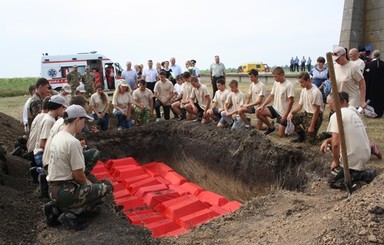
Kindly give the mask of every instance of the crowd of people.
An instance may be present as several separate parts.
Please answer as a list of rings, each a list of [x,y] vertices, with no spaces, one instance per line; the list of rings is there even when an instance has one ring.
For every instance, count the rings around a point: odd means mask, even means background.
[[[175,58],[159,63],[154,69],[152,60],[148,60],[148,69],[132,69],[132,62],[127,62],[127,68],[122,74],[122,79],[114,92],[111,103],[101,83],[94,84],[90,78],[84,78],[86,88],[79,86],[75,87],[71,84],[64,86],[59,94],[52,96],[49,82],[43,78],[38,79],[35,85],[30,88],[31,98],[26,102],[23,114],[27,117],[23,120],[29,135],[27,146],[33,160],[31,175],[39,185],[40,193],[43,197],[49,197],[50,201],[43,206],[48,225],[60,223],[74,229],[81,229],[85,226],[78,219],[82,214],[96,212],[102,197],[113,191],[109,182],[93,183],[86,176],[101,154],[95,149],[87,149],[84,142],[74,136],[91,131],[89,121],[95,121],[97,130],[109,130],[110,103],[113,107],[113,114],[117,119],[117,130],[121,131],[129,128],[163,120],[171,120],[171,112],[176,121],[187,120],[202,124],[214,124],[218,128],[229,128],[233,130],[253,130],[264,131],[265,136],[277,131],[279,138],[295,133],[291,141],[315,144],[321,144],[320,151],[325,152],[329,145],[333,155],[331,167],[334,178],[330,181],[331,187],[340,187],[343,179],[341,168],[343,167],[340,151],[340,137],[334,113],[330,118],[330,122],[326,132],[318,134],[324,115],[324,105],[328,103],[331,111],[335,110],[332,93],[337,93],[342,103],[342,113],[347,137],[347,153],[354,184],[371,182],[377,173],[373,170],[365,170],[365,164],[372,153],[381,159],[381,154],[377,146],[370,143],[357,109],[368,110],[367,98],[379,117],[383,112],[383,108],[378,106],[383,97],[375,97],[379,91],[373,91],[380,87],[384,67],[380,58],[380,51],[374,50],[372,62],[364,58],[362,68],[361,61],[349,60],[347,49],[338,46],[333,53],[336,81],[339,92],[331,92],[328,71],[323,57],[317,58],[317,65],[309,72],[301,71],[297,78],[302,88],[298,102],[295,106],[295,89],[293,83],[286,78],[283,67],[275,67],[272,72],[275,81],[269,95],[264,84],[259,80],[257,69],[251,69],[248,74],[251,82],[246,92],[241,91],[237,80],[231,80],[227,90],[225,66],[216,55],[209,71],[212,84],[212,94],[205,84],[201,83],[199,70],[195,66],[196,60],[187,61],[184,70],[176,64]],[[253,113],[256,120],[252,125],[250,120]],[[350,57],[354,55],[355,49],[350,49]],[[88,86],[96,90],[87,90]]]

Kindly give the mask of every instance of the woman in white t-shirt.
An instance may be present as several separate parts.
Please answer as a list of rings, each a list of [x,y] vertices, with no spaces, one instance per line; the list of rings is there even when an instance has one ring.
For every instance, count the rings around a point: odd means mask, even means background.
[[[113,94],[112,103],[114,106],[113,114],[117,117],[118,121],[118,129],[119,131],[123,129],[124,128],[131,128],[133,125],[131,117],[132,101],[132,96],[129,90],[129,86],[125,81],[121,81],[118,87]]]
[[[90,106],[94,113],[93,114],[94,119],[97,120],[97,126],[99,126],[101,130],[107,130],[109,125],[109,115],[108,113],[109,109],[109,105],[108,96],[103,90],[103,86],[102,84],[98,84],[97,86],[96,84],[96,92],[91,96],[90,101]]]

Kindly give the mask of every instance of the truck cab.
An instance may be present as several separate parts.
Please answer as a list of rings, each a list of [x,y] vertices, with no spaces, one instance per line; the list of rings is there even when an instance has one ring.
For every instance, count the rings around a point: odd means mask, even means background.
[[[91,71],[99,73],[100,81],[104,86],[105,90],[113,90],[117,85],[123,70],[119,63],[115,62],[103,55],[99,54],[95,51],[90,51],[92,52],[79,53],[71,55],[53,55],[43,54],[41,61],[41,76],[47,79],[50,83],[53,89],[60,91],[63,86],[67,83],[67,74],[72,71],[74,65],[78,65],[78,71],[80,74],[84,74],[86,65],[90,66]]]

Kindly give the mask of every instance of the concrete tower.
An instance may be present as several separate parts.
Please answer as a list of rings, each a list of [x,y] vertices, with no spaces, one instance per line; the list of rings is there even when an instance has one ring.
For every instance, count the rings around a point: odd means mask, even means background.
[[[378,49],[384,52],[384,0],[345,0],[342,24],[340,38],[340,45],[349,49],[355,47],[362,45],[367,46],[371,45],[371,51]]]

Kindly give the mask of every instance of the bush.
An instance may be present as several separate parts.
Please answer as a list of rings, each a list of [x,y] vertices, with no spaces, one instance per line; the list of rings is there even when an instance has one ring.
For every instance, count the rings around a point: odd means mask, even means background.
[[[0,97],[4,97],[21,96],[27,94],[28,94],[28,89],[30,85],[35,84],[38,78],[36,77],[28,77],[24,78],[0,78]]]

